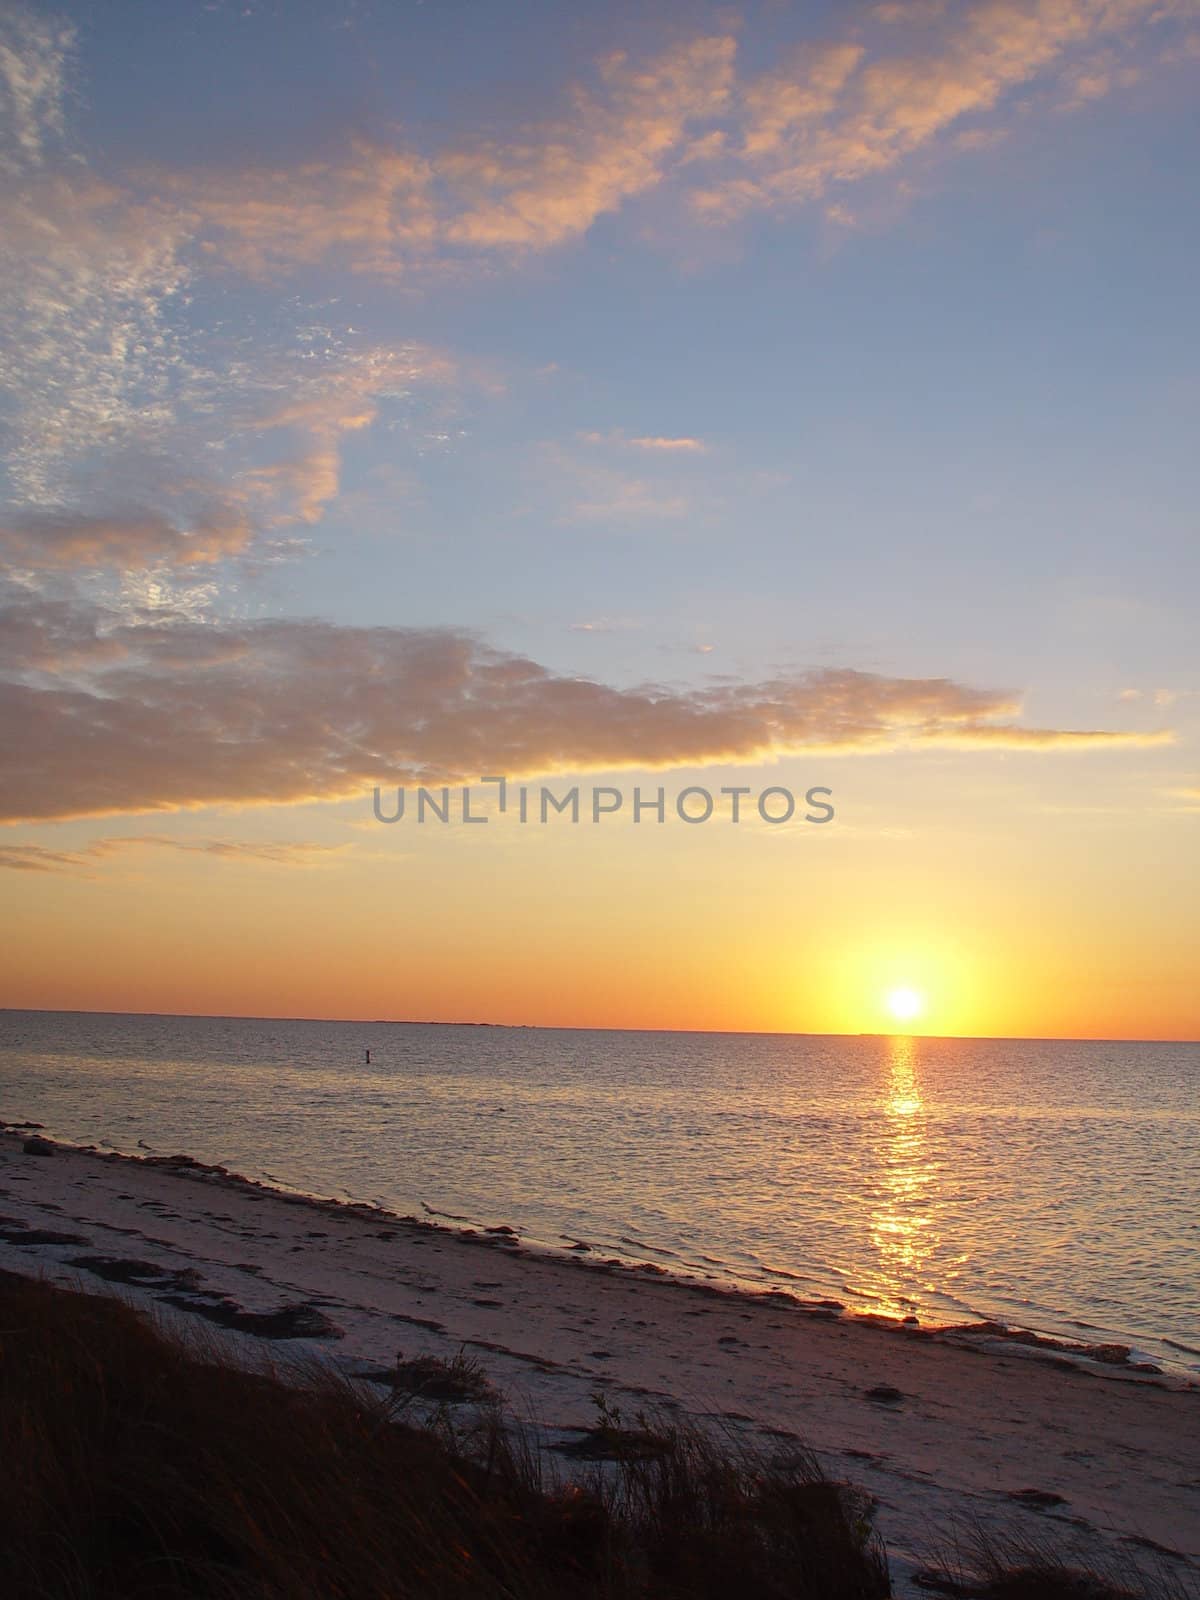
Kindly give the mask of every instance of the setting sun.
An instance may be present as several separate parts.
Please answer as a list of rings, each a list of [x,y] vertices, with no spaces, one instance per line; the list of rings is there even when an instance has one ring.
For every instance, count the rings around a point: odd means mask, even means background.
[[[903,1022],[912,1021],[924,1011],[924,997],[914,989],[907,987],[900,987],[890,991],[886,998],[887,1009],[895,1020]]]

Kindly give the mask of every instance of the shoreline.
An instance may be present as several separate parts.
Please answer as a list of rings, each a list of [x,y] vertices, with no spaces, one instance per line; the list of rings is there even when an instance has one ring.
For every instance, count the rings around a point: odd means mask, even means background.
[[[397,1357],[449,1357],[469,1350],[553,1451],[592,1426],[597,1393],[632,1416],[639,1407],[672,1409],[755,1437],[802,1440],[834,1476],[861,1484],[878,1502],[877,1521],[902,1578],[928,1560],[929,1529],[961,1525],[1048,1539],[1093,1560],[1153,1559],[1194,1580],[1200,1573],[1200,1383],[1174,1374],[1141,1370],[1113,1351],[1043,1340],[991,1324],[939,1329],[854,1313],[785,1293],[753,1293],[677,1278],[651,1264],[634,1266],[587,1251],[552,1251],[524,1243],[512,1229],[464,1230],[422,1217],[398,1217],[371,1203],[305,1196],[181,1156],[129,1155],[46,1140],[39,1129],[8,1124],[0,1132],[0,1266],[120,1296],[252,1348],[315,1354],[363,1377]]]
[[[764,1305],[804,1316],[824,1318],[994,1354],[1021,1355],[1105,1377],[1200,1391],[1200,1376],[1185,1370],[1167,1370],[1153,1361],[1135,1359],[1137,1347],[1113,1340],[1073,1340],[989,1318],[965,1322],[937,1322],[856,1309],[831,1296],[803,1296],[782,1288],[756,1289],[727,1276],[724,1282],[706,1281],[655,1263],[612,1256],[585,1241],[561,1234],[562,1247],[526,1235],[506,1224],[487,1226],[422,1204],[424,1216],[397,1212],[377,1203],[316,1194],[276,1180],[255,1178],[187,1154],[142,1154],[75,1142],[45,1133],[44,1124],[0,1122],[0,1138],[32,1136],[59,1151],[93,1155],[99,1160],[168,1171],[183,1178],[237,1191],[276,1197],[285,1204],[307,1206],[318,1212],[385,1222],[389,1227],[427,1230],[467,1244],[477,1244],[600,1273],[653,1279],[680,1290],[745,1305]]]
[[[372,1033],[356,1026],[30,1014],[5,1029],[10,1089],[0,1117],[41,1119],[56,1137],[130,1154],[184,1152],[280,1188],[379,1205],[394,1213],[439,1216],[454,1226],[515,1225],[525,1242],[561,1251],[581,1239],[602,1255],[662,1266],[675,1276],[842,1302],[853,1311],[940,1327],[987,1323],[1068,1345],[1130,1345],[1133,1359],[1200,1379],[1200,1348],[1189,1186],[1177,1177],[1192,1164],[1200,1129],[1190,1097],[1194,1052],[1073,1045],[1065,1056],[1045,1047],[893,1046],[878,1037],[847,1045],[628,1036],[572,1041],[568,1035],[406,1026]],[[1120,1175],[1160,1133],[1172,1160],[1153,1158],[1140,1185]]]

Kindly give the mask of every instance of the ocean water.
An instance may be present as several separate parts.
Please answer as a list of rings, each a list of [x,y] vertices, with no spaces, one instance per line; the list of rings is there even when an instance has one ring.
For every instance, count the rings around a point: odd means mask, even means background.
[[[378,1203],[401,1214],[431,1212],[454,1224],[511,1225],[530,1241],[565,1250],[574,1242],[683,1275],[840,1300],[850,1308],[943,1323],[979,1318],[1088,1341],[1117,1340],[1171,1369],[1200,1373],[1200,1046],[1194,1044],[955,1040],[580,1031],[444,1025],[191,1018],[0,1011],[0,1119],[41,1121],[57,1137],[124,1151],[184,1152],[296,1190]]]

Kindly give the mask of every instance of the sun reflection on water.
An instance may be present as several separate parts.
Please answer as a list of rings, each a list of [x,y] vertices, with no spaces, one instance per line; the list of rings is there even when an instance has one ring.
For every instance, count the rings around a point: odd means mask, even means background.
[[[930,1208],[937,1176],[927,1148],[926,1113],[918,1071],[918,1047],[915,1039],[897,1036],[889,1039],[878,1139],[878,1183],[869,1233],[877,1262],[876,1296],[884,1313],[905,1316],[917,1308],[920,1291],[926,1287],[924,1267],[935,1247]]]

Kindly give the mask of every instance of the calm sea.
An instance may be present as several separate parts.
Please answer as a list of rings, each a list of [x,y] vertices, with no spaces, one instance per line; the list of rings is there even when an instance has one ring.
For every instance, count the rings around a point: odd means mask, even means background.
[[[982,1317],[1087,1340],[1120,1339],[1164,1365],[1200,1373],[1200,1046],[1190,1044],[948,1040],[572,1031],[491,1027],[11,1012],[0,1012],[0,1119],[35,1119],[62,1138],[128,1151],[185,1152],[304,1192],[372,1201],[405,1214],[427,1208],[459,1223],[514,1225],[527,1239],[563,1249],[579,1239],[604,1252],[692,1276],[839,1299],[850,1307],[943,1322]]]

